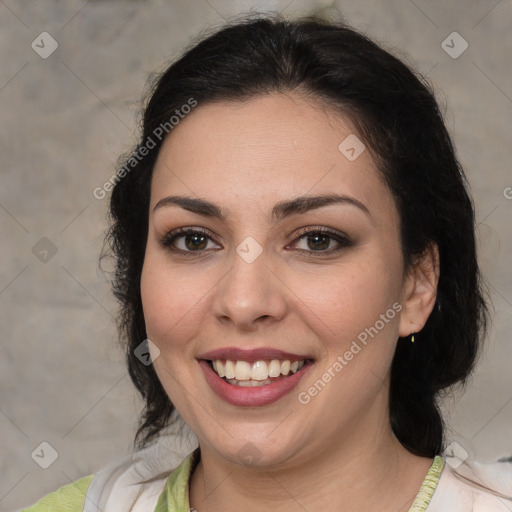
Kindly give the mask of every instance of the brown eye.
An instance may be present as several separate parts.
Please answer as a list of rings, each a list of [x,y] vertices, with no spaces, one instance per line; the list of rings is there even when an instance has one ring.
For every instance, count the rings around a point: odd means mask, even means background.
[[[315,228],[311,229],[302,230],[301,235],[292,243],[295,245],[302,239],[306,239],[306,249],[298,249],[298,251],[312,253],[308,255],[315,257],[317,256],[328,255],[341,250],[341,249],[350,247],[354,245],[353,241],[345,235],[322,228]],[[339,246],[329,249],[328,249],[333,241]]]
[[[353,241],[346,235],[323,228],[310,228],[301,231],[301,236],[295,239],[292,245],[296,245],[302,239],[306,240],[306,248],[298,248],[297,250],[304,253],[308,253],[308,256],[319,257],[331,254],[354,245]],[[159,242],[161,246],[171,251],[187,255],[200,255],[213,248],[208,249],[208,241],[214,242],[213,237],[210,233],[202,229],[192,228],[180,228],[165,235]],[[330,248],[333,242],[338,245]]]
[[[205,240],[207,240],[206,236],[202,234],[192,233],[194,234],[190,234],[184,235],[184,242],[187,249],[193,250],[197,249],[201,250],[206,248],[207,242],[205,245]]]
[[[307,235],[308,247],[314,250],[320,250],[328,248],[332,239],[327,235],[319,233],[314,233],[316,234]]]
[[[159,242],[161,246],[172,251],[179,252],[186,254],[201,253],[207,250],[208,241],[213,241],[211,235],[204,230],[188,228],[180,228],[167,234]],[[182,239],[181,246],[180,248],[176,242]]]

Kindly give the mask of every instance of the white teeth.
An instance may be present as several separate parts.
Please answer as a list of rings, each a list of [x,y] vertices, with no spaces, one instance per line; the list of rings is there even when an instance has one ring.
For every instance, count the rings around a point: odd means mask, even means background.
[[[281,373],[281,364],[279,360],[278,360],[273,359],[271,362],[268,369],[268,376],[271,377],[278,377]]]
[[[270,379],[267,379],[263,381],[249,380],[243,381],[239,381],[235,379],[228,380],[228,383],[242,387],[259,387],[265,385],[270,384]]]
[[[271,382],[268,378],[276,378],[282,375],[287,376],[295,373],[304,366],[305,361],[296,361],[284,360],[282,361],[274,359],[269,362],[262,360],[251,363],[246,361],[216,360],[212,361],[213,368],[220,377],[225,377],[228,382],[243,386],[253,386]]]
[[[254,380],[258,381],[262,381],[267,379],[269,375],[268,372],[268,368],[267,364],[263,361],[257,361],[253,363],[251,371],[251,379]]]
[[[224,377],[225,376],[225,372],[222,363],[219,361],[214,361],[214,369],[216,370],[220,377]]]
[[[235,364],[232,360],[227,360],[225,365],[225,367],[220,360],[217,360],[218,365],[223,366],[224,366],[224,367],[225,375],[227,379],[234,379],[235,377]]]
[[[249,380],[251,377],[251,364],[245,361],[237,361],[235,367],[235,378],[238,380]]]

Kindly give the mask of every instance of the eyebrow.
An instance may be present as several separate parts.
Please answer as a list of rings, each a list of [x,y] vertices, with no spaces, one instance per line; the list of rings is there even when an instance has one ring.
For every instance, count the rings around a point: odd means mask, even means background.
[[[361,202],[354,197],[332,193],[318,196],[300,196],[290,200],[286,200],[276,203],[272,210],[272,219],[276,222],[295,214],[302,214],[308,211],[316,209],[333,204],[353,205],[363,211],[371,218],[371,214],[368,208]],[[225,222],[226,217],[219,206],[209,201],[202,199],[183,196],[168,196],[158,201],[153,210],[154,211],[163,207],[175,205],[194,213],[208,217],[213,217]]]

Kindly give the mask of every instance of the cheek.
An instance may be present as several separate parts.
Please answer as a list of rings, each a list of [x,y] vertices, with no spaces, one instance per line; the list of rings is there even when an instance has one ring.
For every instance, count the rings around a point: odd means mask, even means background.
[[[194,326],[194,314],[201,297],[201,286],[195,278],[192,282],[184,277],[184,273],[180,273],[158,257],[147,253],[141,276],[141,296],[147,336],[164,349],[169,345],[179,345],[181,340],[186,341],[194,332],[187,333],[187,327]]]
[[[293,291],[301,300],[297,301],[298,307],[302,302],[302,313],[323,333],[321,337],[335,345],[341,345],[349,342],[367,327],[373,326],[380,316],[386,312],[398,298],[399,286],[394,272],[379,263],[375,254],[370,261],[357,261],[356,256],[352,262],[347,260],[346,264],[334,267],[327,273],[323,268],[323,273],[303,275],[293,283]],[[395,323],[391,317],[390,322],[386,322],[386,330],[389,323]]]
[[[147,252],[141,276],[141,297],[147,336],[160,350],[159,356],[154,360],[154,369],[160,381],[171,401],[178,409],[187,407],[180,392],[185,382],[190,381],[189,370],[183,362],[186,357],[187,340],[194,336],[194,332],[187,332],[187,327],[192,318],[191,311],[193,304],[189,304],[190,298],[183,285],[176,282],[180,280],[165,262],[158,261],[158,256]]]
[[[312,397],[317,393],[316,405],[327,420],[337,424],[339,416],[352,415],[368,406],[383,391],[393,357],[398,335],[398,324],[400,305],[398,301],[397,288],[394,277],[374,264],[350,272],[332,279],[327,292],[316,287],[309,291],[311,299],[307,305],[310,311],[314,311],[315,323],[319,326],[318,335],[323,341],[324,357],[315,377],[302,391]],[[316,384],[318,379],[325,383],[326,393],[322,383]]]

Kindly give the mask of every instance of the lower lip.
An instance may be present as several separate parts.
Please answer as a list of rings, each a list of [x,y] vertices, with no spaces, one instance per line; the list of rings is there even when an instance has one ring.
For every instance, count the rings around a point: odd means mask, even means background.
[[[213,370],[208,362],[200,359],[199,363],[205,375],[207,382],[220,398],[233,405],[244,407],[255,407],[268,405],[277,401],[291,391],[298,383],[313,364],[312,362],[306,363],[301,370],[290,376],[263,386],[253,387],[245,387],[233,385],[228,383]]]

